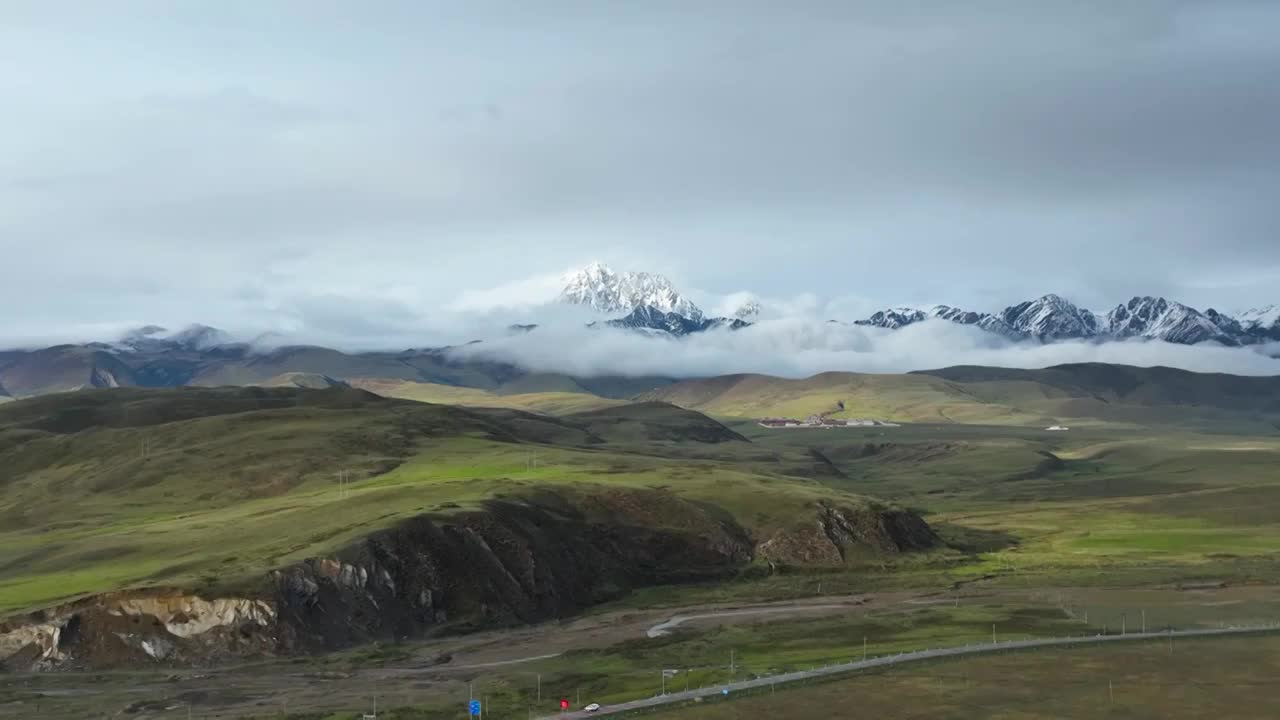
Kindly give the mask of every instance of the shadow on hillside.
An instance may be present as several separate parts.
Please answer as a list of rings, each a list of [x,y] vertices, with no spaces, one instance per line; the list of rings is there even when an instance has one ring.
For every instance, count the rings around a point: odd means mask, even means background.
[[[982,553],[999,551],[1019,544],[1019,538],[1005,531],[981,529],[947,523],[930,523],[932,527],[939,537],[947,546],[966,553]]]

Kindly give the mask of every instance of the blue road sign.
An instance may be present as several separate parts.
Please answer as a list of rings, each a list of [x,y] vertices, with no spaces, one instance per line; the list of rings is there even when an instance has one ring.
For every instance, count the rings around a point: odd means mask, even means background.
[[[472,716],[476,716],[480,715],[481,709],[481,704],[479,700],[471,699],[468,706],[469,714]]]

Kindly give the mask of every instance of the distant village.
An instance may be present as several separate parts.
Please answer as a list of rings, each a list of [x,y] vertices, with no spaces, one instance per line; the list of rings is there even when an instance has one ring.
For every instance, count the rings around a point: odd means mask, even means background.
[[[794,418],[774,417],[766,417],[758,420],[758,424],[762,427],[773,429],[796,428],[830,428],[853,427],[899,427],[899,424],[873,419],[835,419],[828,416],[847,410],[843,400],[838,400],[833,408],[824,412],[807,416],[803,420]]]
[[[898,424],[874,419],[835,419],[819,415],[811,415],[803,419],[772,417],[763,418],[758,421],[759,426],[772,429],[791,428],[829,428],[852,427],[898,427]]]

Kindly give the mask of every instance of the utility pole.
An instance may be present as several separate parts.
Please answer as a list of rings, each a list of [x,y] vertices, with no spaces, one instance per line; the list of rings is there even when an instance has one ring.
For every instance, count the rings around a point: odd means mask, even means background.
[[[664,696],[666,695],[665,686],[666,671],[665,668],[660,670],[661,680],[661,690],[660,694]]]
[[[992,627],[992,643],[993,645],[997,643],[996,636],[996,626],[993,622]]]
[[[1127,622],[1126,613],[1121,613],[1122,623],[1122,635],[1125,635],[1127,633],[1126,620]]]
[[[537,699],[540,703],[541,697],[540,688],[541,674],[537,672]]]
[[[735,662],[734,651],[735,650],[731,649],[730,654],[730,680],[732,683],[735,673]]]
[[[1142,609],[1141,612],[1142,633],[1145,634],[1146,630],[1145,609]]]
[[[863,650],[862,659],[864,663],[867,659],[867,638],[864,634],[863,645]]]
[[[1109,686],[1109,700],[1111,704],[1114,704],[1114,692],[1113,681],[1109,678],[1108,684]]]

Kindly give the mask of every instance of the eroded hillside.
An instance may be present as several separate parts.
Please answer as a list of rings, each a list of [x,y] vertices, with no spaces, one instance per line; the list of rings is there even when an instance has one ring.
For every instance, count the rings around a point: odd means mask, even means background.
[[[0,475],[5,523],[0,554],[0,611],[12,616],[0,630],[0,656],[8,667],[98,666],[137,661],[204,663],[230,657],[323,650],[362,642],[561,617],[641,586],[731,576],[751,566],[843,566],[935,545],[935,535],[917,515],[867,498],[826,488],[807,477],[813,458],[764,451],[707,416],[655,402],[554,418],[507,410],[472,410],[386,399],[346,387],[154,391],[105,390],[16,402],[0,411]]]

